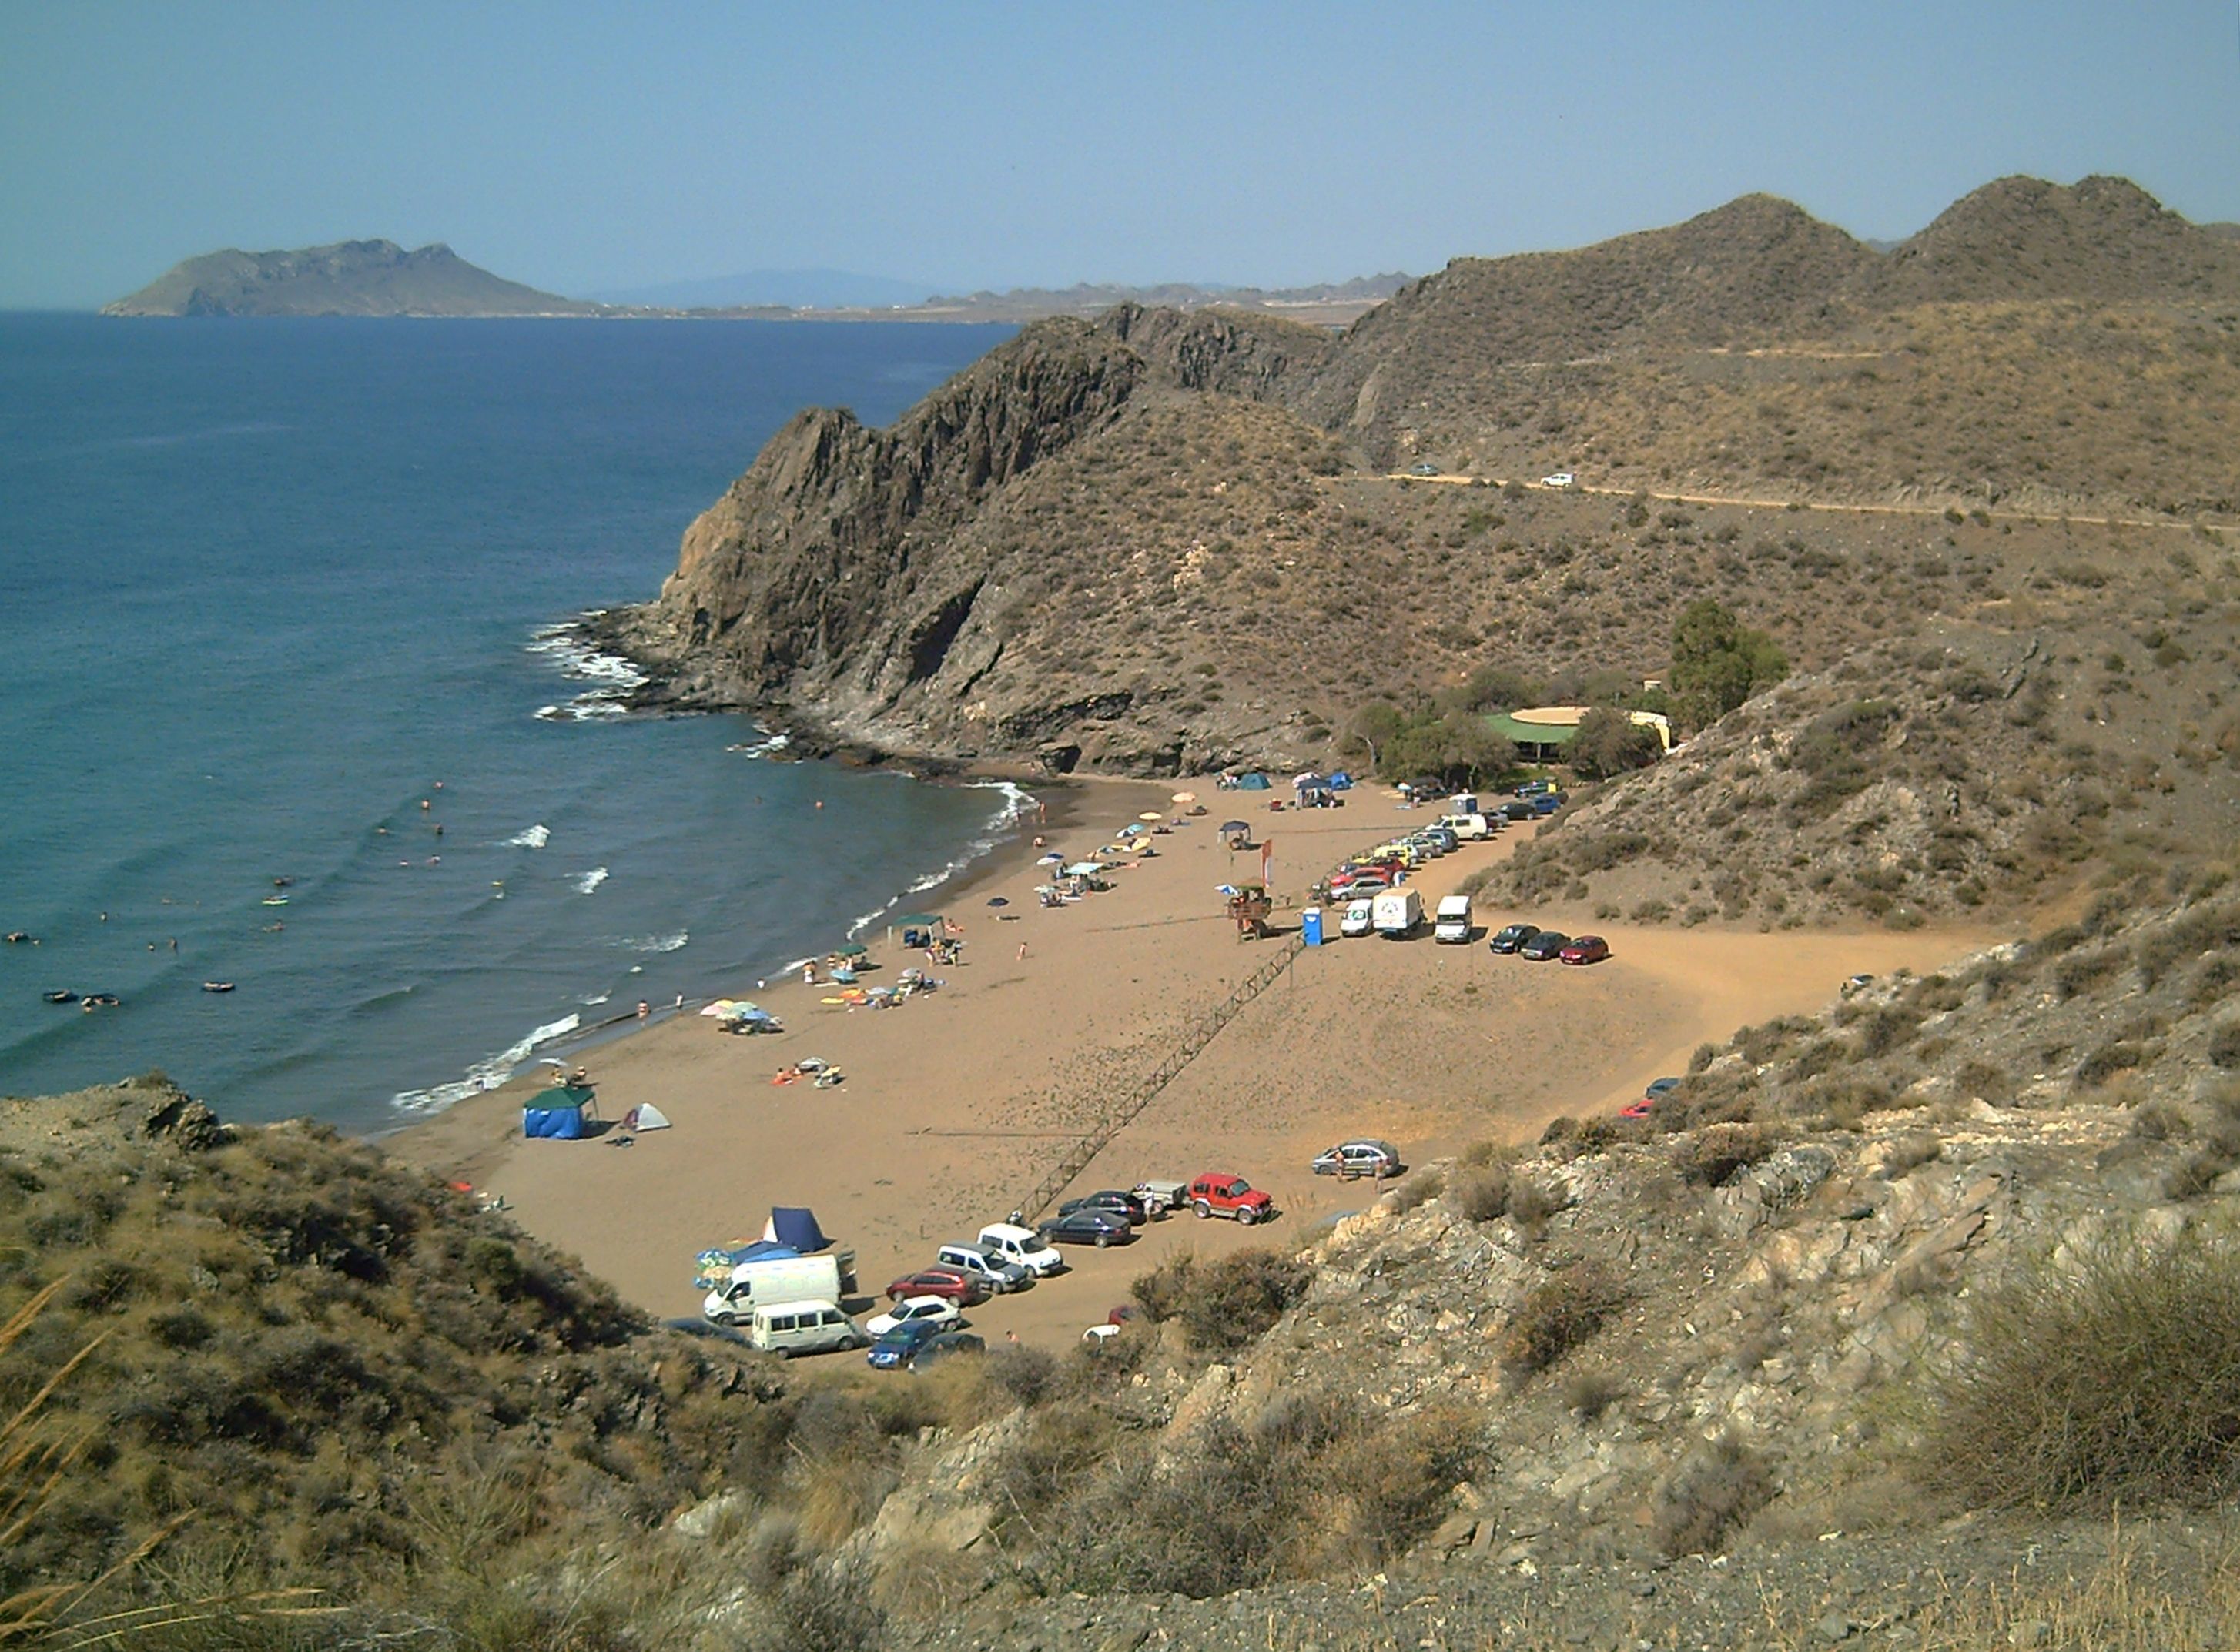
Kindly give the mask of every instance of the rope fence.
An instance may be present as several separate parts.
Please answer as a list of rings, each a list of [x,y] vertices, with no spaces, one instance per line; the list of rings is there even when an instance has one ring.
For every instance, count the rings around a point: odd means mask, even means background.
[[[1133,1092],[1103,1115],[1090,1133],[1079,1138],[1019,1206],[1023,1219],[1030,1222],[1045,1211],[1057,1195],[1201,1053],[1238,1013],[1282,976],[1305,945],[1303,937],[1293,933],[1279,954],[1263,963],[1214,1009],[1192,1027],[1152,1074]]]

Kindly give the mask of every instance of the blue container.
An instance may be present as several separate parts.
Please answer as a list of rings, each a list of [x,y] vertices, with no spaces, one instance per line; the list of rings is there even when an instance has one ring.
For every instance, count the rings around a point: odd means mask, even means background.
[[[1318,947],[1323,943],[1323,911],[1318,908],[1306,908],[1302,912],[1302,935],[1304,945],[1310,947]]]

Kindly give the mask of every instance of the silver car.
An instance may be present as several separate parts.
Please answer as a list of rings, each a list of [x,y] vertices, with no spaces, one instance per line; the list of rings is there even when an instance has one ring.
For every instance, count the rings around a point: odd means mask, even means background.
[[[1023,1266],[984,1247],[972,1243],[957,1242],[940,1245],[934,1258],[937,1265],[950,1268],[983,1281],[993,1293],[1014,1292],[1031,1282],[1033,1275]]]
[[[1344,1179],[1370,1178],[1382,1179],[1400,1175],[1405,1168],[1396,1148],[1382,1140],[1362,1138],[1339,1143],[1314,1158],[1310,1167],[1314,1174],[1333,1176]]]

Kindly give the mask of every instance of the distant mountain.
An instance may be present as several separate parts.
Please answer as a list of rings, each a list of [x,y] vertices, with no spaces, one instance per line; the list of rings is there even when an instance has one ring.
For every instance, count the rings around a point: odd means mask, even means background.
[[[1339,282],[1279,289],[1176,283],[1145,285],[1085,283],[1064,289],[1024,288],[938,296],[925,300],[923,309],[951,318],[1027,321],[1054,316],[1094,316],[1117,304],[1129,303],[1186,310],[1213,307],[1282,313],[1323,323],[1349,321],[1400,290],[1411,278],[1403,272],[1390,272]]]
[[[934,290],[934,283],[821,268],[757,270],[723,276],[671,282],[602,292],[597,296],[608,303],[669,309],[721,309],[777,307],[810,310],[879,309],[923,304]]]
[[[347,242],[302,250],[250,253],[230,249],[186,260],[141,290],[104,307],[102,314],[118,316],[588,316],[602,313],[603,306],[551,295],[493,275],[458,257],[447,245],[433,244],[410,251],[386,239]]]

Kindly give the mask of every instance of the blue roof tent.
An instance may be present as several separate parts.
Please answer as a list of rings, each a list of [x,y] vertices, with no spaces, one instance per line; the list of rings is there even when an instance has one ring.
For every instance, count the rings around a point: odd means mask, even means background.
[[[1332,791],[1350,789],[1354,783],[1349,773],[1342,770],[1334,770],[1328,776],[1328,783]]]
[[[1265,773],[1252,772],[1241,775],[1236,783],[1237,789],[1247,790],[1266,790],[1270,789],[1270,783]]]
[[[538,1139],[579,1140],[590,1134],[585,1115],[595,1109],[594,1091],[583,1087],[555,1087],[538,1093],[523,1107],[523,1137]]]
[[[805,1208],[773,1207],[769,1227],[770,1236],[778,1243],[790,1247],[803,1255],[812,1254],[828,1248],[831,1242],[822,1231],[812,1211]]]

